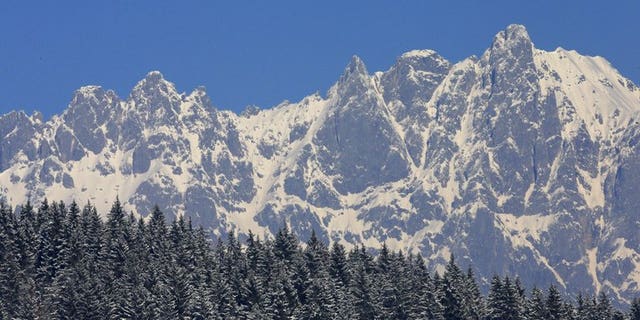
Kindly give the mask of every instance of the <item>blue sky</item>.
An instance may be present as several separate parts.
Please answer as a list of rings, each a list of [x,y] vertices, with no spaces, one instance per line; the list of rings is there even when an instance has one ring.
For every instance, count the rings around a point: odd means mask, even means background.
[[[295,101],[318,90],[322,95],[337,79],[353,54],[361,56],[370,72],[387,69],[401,53],[413,49],[433,49],[454,63],[472,54],[479,55],[489,46],[494,35],[511,23],[525,24],[537,48],[552,50],[559,46],[586,54],[603,56],[637,85],[640,81],[640,0],[613,1],[387,1],[144,1],[140,0],[84,1],[4,1],[0,2],[0,114],[15,109],[42,111],[47,118],[64,110],[76,89],[83,85],[96,84],[115,90],[122,98],[128,96],[130,90],[149,70],[159,70],[182,91],[190,91],[198,85],[204,85],[217,108],[239,111],[252,104],[268,108],[286,99]]]

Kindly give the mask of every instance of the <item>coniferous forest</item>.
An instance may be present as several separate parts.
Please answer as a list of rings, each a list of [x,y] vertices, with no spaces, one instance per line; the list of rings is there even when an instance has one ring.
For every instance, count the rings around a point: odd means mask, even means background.
[[[29,202],[15,211],[4,203],[0,203],[0,319],[528,319],[640,319],[640,300],[635,300],[628,310],[615,310],[606,294],[580,295],[575,299],[567,299],[553,286],[526,291],[516,277],[493,277],[488,295],[483,296],[471,269],[464,271],[451,259],[443,274],[431,273],[421,256],[389,251],[385,246],[374,256],[361,247],[348,249],[337,243],[328,247],[313,235],[303,246],[285,226],[271,239],[262,239],[250,234],[245,243],[241,243],[231,231],[223,241],[212,242],[206,232],[181,218],[169,223],[157,207],[146,221],[126,213],[117,199],[104,221],[90,203],[82,208],[74,202],[70,204],[42,202],[36,209]]]

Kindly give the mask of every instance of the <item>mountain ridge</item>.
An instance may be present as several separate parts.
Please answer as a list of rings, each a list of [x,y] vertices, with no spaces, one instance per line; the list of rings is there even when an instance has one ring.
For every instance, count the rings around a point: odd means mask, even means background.
[[[415,50],[401,55],[387,71],[369,74],[362,60],[355,55],[325,97],[315,94],[299,101],[240,115],[215,108],[203,87],[182,94],[157,71],[152,71],[136,85],[125,101],[112,91],[89,85],[78,89],[66,111],[44,123],[41,116],[15,112],[0,116],[0,193],[13,204],[39,198],[92,200],[104,213],[116,195],[131,209],[144,216],[156,202],[166,213],[185,214],[219,234],[228,227],[261,234],[274,233],[284,220],[303,237],[315,229],[323,240],[378,247],[385,242],[392,248],[421,252],[436,269],[443,267],[452,252],[460,261],[473,264],[486,285],[494,272],[528,274],[522,283],[555,282],[570,293],[589,288],[603,289],[624,303],[640,290],[640,241],[635,214],[640,205],[633,195],[640,166],[638,113],[640,109],[640,90],[601,57],[589,57],[561,49],[549,52],[536,49],[523,26],[513,25],[498,33],[483,55],[452,64],[432,50]]]

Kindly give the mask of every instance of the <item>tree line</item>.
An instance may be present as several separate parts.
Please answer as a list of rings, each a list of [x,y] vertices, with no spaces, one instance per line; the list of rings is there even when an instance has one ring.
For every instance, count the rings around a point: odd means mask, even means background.
[[[625,313],[613,308],[607,295],[580,295],[573,301],[564,298],[553,284],[544,290],[534,288],[528,293],[516,278],[494,276],[487,296],[482,295],[471,268],[464,272],[451,257],[443,273],[430,272],[422,256],[391,251],[385,246],[374,256],[361,245],[348,249],[336,242],[330,246],[318,240],[314,233],[303,246],[285,224],[272,238],[262,239],[250,233],[242,245],[233,232],[214,243],[206,231],[181,217],[169,222],[158,208],[154,208],[147,220],[126,213],[117,199],[104,221],[91,203],[81,207],[77,203],[49,202],[45,200],[36,209],[28,202],[16,211],[0,201],[0,319],[492,319],[534,320],[539,319],[625,319],[640,320],[640,300],[636,300]]]

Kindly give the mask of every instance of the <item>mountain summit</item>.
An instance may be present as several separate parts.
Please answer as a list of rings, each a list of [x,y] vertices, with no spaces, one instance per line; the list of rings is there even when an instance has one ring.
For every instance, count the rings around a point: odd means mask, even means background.
[[[472,264],[486,286],[492,274],[520,274],[525,285],[554,283],[568,293],[600,289],[624,303],[640,293],[640,249],[638,179],[640,175],[640,90],[603,59],[561,49],[549,52],[534,47],[524,26],[512,25],[497,34],[483,55],[452,64],[432,50],[414,50],[401,55],[387,71],[369,74],[362,60],[355,55],[336,84],[330,88],[325,98],[313,94],[296,103],[283,103],[273,108],[240,114],[215,109],[203,87],[190,94],[181,93],[157,71],[151,72],[135,86],[127,100],[93,85],[79,89],[65,112],[44,123],[39,117],[13,111],[0,117],[0,194],[13,205],[44,199],[91,201],[105,212],[116,197],[137,214],[147,215],[156,203],[168,215],[186,215],[219,235],[230,227],[240,233],[273,234],[284,220],[303,239],[314,229],[321,239],[378,248],[385,242],[389,247],[421,254],[439,271],[453,253],[461,264]]]

